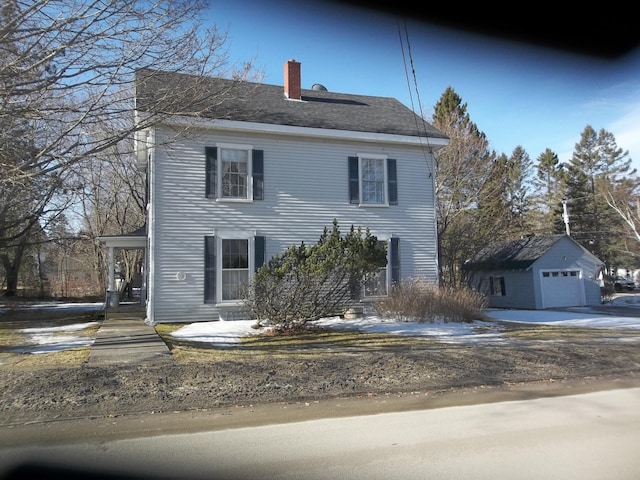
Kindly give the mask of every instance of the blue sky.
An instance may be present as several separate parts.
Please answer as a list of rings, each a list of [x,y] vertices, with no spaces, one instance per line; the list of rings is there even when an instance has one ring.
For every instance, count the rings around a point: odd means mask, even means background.
[[[397,98],[408,107],[429,117],[435,104],[447,87],[451,86],[468,106],[470,117],[487,136],[491,148],[499,153],[509,154],[520,144],[534,161],[547,147],[557,153],[561,161],[568,161],[587,124],[597,130],[604,128],[615,136],[618,146],[628,151],[634,165],[640,172],[640,50],[614,62],[457,32],[409,19],[322,3],[284,0],[211,0],[210,15],[212,23],[229,34],[227,46],[231,62],[255,61],[255,65],[265,73],[264,83],[283,86],[283,65],[289,58],[301,62],[302,88],[311,88],[314,83],[320,83],[330,91]],[[414,82],[411,61],[416,75]]]

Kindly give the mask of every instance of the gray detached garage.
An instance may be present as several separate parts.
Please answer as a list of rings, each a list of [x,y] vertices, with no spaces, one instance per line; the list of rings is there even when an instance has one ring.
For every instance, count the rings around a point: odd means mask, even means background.
[[[601,291],[603,262],[567,235],[552,235],[550,236],[530,236],[517,240],[490,244],[465,264],[471,287],[485,294],[489,300],[489,307],[506,308],[541,309],[564,307],[595,305],[601,303]]]

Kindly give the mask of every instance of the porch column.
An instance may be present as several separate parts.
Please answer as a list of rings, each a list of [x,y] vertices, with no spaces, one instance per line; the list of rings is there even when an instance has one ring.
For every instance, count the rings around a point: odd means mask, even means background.
[[[114,273],[115,269],[114,258],[114,246],[108,246],[108,273],[107,306],[113,308],[119,306],[119,293],[115,287],[115,278]]]
[[[143,262],[141,280],[141,284],[140,301],[142,305],[146,305],[147,295],[147,275],[148,261],[147,248],[145,248],[143,252]]]

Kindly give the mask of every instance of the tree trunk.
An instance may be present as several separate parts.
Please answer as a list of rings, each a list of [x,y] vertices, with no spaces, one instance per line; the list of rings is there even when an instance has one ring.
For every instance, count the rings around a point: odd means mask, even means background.
[[[24,235],[20,240],[19,244],[13,248],[13,258],[12,260],[7,252],[3,253],[1,257],[6,276],[6,284],[5,297],[12,297],[17,295],[19,273],[26,247],[27,238]]]
[[[15,262],[11,262],[7,255],[2,255],[2,261],[6,276],[6,282],[5,297],[12,297],[17,295],[19,263],[19,261],[17,266]]]

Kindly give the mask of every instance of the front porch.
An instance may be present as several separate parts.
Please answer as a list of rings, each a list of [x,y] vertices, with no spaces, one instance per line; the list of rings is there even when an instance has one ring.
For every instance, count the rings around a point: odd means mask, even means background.
[[[120,278],[116,279],[116,270],[115,253],[116,249],[123,249],[128,250],[135,249],[139,249],[143,250],[143,263],[141,275],[140,300],[139,305],[145,306],[147,297],[147,268],[148,261],[146,224],[144,226],[134,231],[127,234],[102,236],[97,238],[107,247],[107,261],[108,277],[105,306],[107,310],[120,307],[120,297],[121,291]]]

